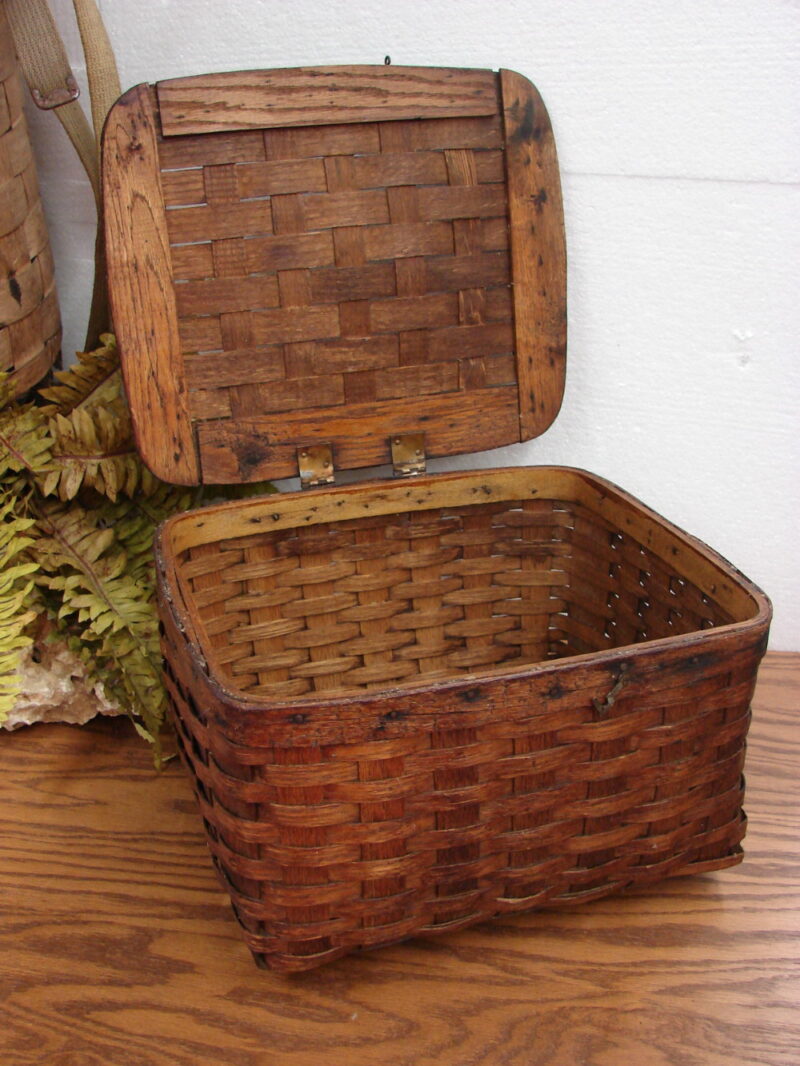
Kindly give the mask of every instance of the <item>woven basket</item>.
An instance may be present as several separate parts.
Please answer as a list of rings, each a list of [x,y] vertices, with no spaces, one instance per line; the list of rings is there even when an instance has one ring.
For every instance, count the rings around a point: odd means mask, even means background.
[[[717,556],[611,485],[589,474],[550,467],[439,475],[420,474],[425,458],[496,447],[543,433],[557,413],[564,385],[566,272],[560,190],[552,129],[536,89],[515,73],[366,67],[220,74],[134,88],[110,112],[104,144],[105,203],[112,303],[137,443],[156,474],[179,483],[232,482],[292,475],[318,485],[336,470],[392,462],[402,479],[289,494],[186,514],[164,526],[157,550],[167,684],[180,747],[195,786],[215,861],[257,961],[282,970],[303,970],[350,951],[470,924],[499,913],[591,898],[669,875],[723,868],[741,859],[743,762],[750,698],[770,619],[767,599]]]
[[[9,373],[16,395],[23,394],[44,377],[60,354],[61,326],[54,279],[54,269],[23,106],[22,86],[4,6],[0,2],[0,369]]]
[[[160,535],[159,560],[168,689],[183,757],[192,774],[214,857],[256,960],[284,970],[301,970],[358,948],[460,927],[500,913],[592,898],[672,875],[720,869],[741,860],[743,764],[751,695],[768,628],[769,608],[765,598],[718,557],[609,484],[581,471],[536,468],[433,477],[410,492],[399,482],[230,506],[173,519]]]

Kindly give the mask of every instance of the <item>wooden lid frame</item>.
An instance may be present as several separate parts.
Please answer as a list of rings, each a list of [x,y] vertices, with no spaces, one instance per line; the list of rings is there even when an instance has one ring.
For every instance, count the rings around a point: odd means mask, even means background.
[[[137,86],[120,98],[109,114],[103,140],[104,207],[112,310],[138,447],[147,466],[162,479],[179,484],[244,482],[297,475],[297,448],[330,443],[337,470],[389,463],[391,435],[424,431],[427,457],[477,451],[529,439],[544,432],[558,413],[563,392],[566,350],[566,262],[559,174],[551,126],[541,98],[529,81],[512,71],[380,67],[317,68],[214,74]]]

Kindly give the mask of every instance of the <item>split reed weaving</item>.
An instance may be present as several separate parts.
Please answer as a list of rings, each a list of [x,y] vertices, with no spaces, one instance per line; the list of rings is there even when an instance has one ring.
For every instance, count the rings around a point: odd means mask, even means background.
[[[720,606],[636,541],[577,503],[556,500],[525,500],[514,505],[494,503],[386,517],[361,518],[193,547],[180,565],[215,668],[233,689],[264,698],[284,699],[321,691],[330,695],[390,686],[406,681],[437,681],[503,664],[514,665],[603,650],[712,627],[733,620]]]
[[[170,610],[164,613],[167,680],[180,747],[192,774],[216,864],[257,962],[287,971],[307,969],[357,948],[458,928],[494,914],[587,899],[675,874],[723,868],[741,860],[743,760],[755,666],[763,650],[762,631],[740,641],[736,657],[723,654],[724,640],[692,651],[691,635],[734,623],[731,613],[636,536],[575,499],[553,498],[452,506],[317,524],[191,545],[176,559],[181,601],[188,603],[207,671],[226,692],[199,689]],[[564,662],[563,672],[539,671],[514,681],[515,668]],[[630,649],[609,674],[602,664],[603,652]],[[677,646],[636,657],[671,636]],[[268,503],[253,518],[270,522]],[[490,487],[491,471],[476,484]]]
[[[213,423],[207,440],[217,440],[220,422],[346,406],[353,416],[375,404],[384,404],[386,435],[429,398],[447,396],[446,411],[464,405],[464,393],[482,392],[468,401],[502,422],[492,431],[517,440],[517,397],[502,123],[495,117],[356,124],[228,133],[164,140],[160,146],[161,177],[172,258],[179,328],[192,418]]]

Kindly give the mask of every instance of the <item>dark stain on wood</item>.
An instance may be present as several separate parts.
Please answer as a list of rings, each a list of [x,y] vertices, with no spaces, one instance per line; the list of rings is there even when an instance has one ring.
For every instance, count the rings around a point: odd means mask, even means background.
[[[256,440],[253,439],[242,442],[236,452],[236,456],[238,464],[243,480],[247,481],[252,470],[264,461],[268,453],[268,449],[266,448]]]
[[[512,110],[515,126],[509,141],[513,144],[527,144],[531,139],[538,140],[541,136],[541,131],[535,126],[535,112],[533,99],[529,97],[522,102],[517,103]]]
[[[481,688],[476,687],[461,691],[458,695],[461,700],[467,703],[475,703],[485,699],[486,695]]]

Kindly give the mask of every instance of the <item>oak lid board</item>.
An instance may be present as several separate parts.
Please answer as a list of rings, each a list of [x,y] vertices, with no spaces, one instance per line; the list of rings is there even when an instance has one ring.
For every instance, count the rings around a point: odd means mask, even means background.
[[[558,412],[563,391],[566,341],[565,252],[559,175],[551,126],[540,96],[528,80],[515,72],[391,67],[337,67],[213,74],[133,87],[109,113],[103,140],[104,203],[112,310],[138,447],[147,465],[163,479],[179,484],[241,482],[297,475],[297,448],[331,443],[337,470],[389,463],[391,435],[424,431],[427,457],[475,452],[528,439],[545,431]]]

